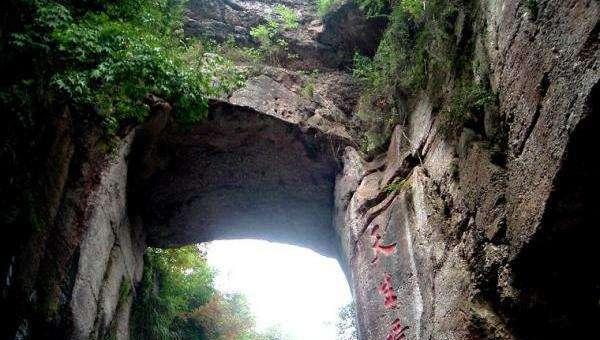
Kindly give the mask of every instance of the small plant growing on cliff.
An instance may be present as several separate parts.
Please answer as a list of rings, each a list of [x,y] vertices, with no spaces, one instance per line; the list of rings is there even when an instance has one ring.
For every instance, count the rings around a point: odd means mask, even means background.
[[[278,64],[285,58],[291,58],[288,54],[288,40],[283,36],[283,31],[297,29],[299,25],[297,13],[288,7],[281,5],[277,5],[274,9],[274,14],[268,19],[266,23],[255,26],[250,29],[250,34],[252,38],[257,41],[259,45],[258,50],[263,60],[273,63]]]
[[[280,36],[279,28],[279,24],[275,21],[270,20],[267,24],[263,24],[256,26],[251,29],[250,34],[259,44],[259,50],[262,60],[269,61],[277,64],[281,61],[282,56],[287,50],[288,42]]]
[[[299,17],[296,11],[286,6],[278,4],[274,7],[274,11],[278,16],[282,23],[283,29],[297,29],[299,26]]]
[[[384,192],[389,193],[393,193],[397,192],[403,188],[406,185],[407,181],[406,179],[395,179],[394,181],[384,187]]]
[[[312,72],[307,75],[306,74],[306,79],[303,83],[300,89],[300,94],[306,98],[311,99],[313,98],[315,90],[317,78],[319,74],[318,70],[313,70]]]
[[[448,136],[457,134],[459,129],[463,127],[474,115],[484,110],[485,106],[494,103],[494,95],[482,86],[469,81],[461,83],[454,89],[452,98],[449,106],[446,110],[442,112],[440,124],[441,132]]]

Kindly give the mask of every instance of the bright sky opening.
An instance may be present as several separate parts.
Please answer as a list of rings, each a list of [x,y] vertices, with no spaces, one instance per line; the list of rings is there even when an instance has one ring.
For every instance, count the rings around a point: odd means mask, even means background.
[[[339,308],[352,300],[347,281],[336,259],[322,256],[306,248],[257,240],[228,240],[206,243],[208,263],[218,271],[215,284],[217,289],[225,293],[241,292],[246,296],[251,309],[256,317],[257,328],[260,332],[270,326],[279,324],[281,329],[295,340],[336,340],[336,322]]]

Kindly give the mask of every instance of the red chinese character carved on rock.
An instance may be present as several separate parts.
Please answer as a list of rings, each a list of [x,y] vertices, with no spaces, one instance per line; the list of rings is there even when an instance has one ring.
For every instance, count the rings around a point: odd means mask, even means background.
[[[386,340],[399,340],[404,339],[406,338],[405,331],[410,327],[406,326],[402,326],[399,319],[396,319],[392,324],[389,332],[388,333],[388,337],[387,335]]]
[[[370,235],[371,233],[371,238],[373,243],[372,246],[375,256],[371,262],[372,263],[376,263],[379,258],[379,254],[383,254],[388,256],[394,253],[396,247],[396,243],[391,244],[387,245],[383,245],[381,242],[381,236],[379,233],[379,226],[375,225],[372,229]]]
[[[397,297],[394,291],[394,289],[391,281],[392,279],[390,274],[386,274],[383,282],[379,286],[378,290],[380,294],[384,297],[384,308],[395,308],[397,301]]]

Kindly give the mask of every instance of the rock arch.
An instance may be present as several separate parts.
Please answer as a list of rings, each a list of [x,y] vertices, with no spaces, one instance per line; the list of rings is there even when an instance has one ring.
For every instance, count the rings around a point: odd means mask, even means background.
[[[183,129],[175,125],[166,126],[160,131],[144,130],[138,147],[143,158],[138,164],[143,170],[133,172],[145,174],[137,182],[132,193],[148,234],[148,244],[152,246],[167,247],[219,239],[256,238],[305,246],[327,256],[337,256],[337,246],[332,220],[335,177],[339,167],[336,151],[344,143],[318,129],[288,122],[276,117],[245,107],[215,100],[211,105],[209,116],[204,121],[190,129]]]

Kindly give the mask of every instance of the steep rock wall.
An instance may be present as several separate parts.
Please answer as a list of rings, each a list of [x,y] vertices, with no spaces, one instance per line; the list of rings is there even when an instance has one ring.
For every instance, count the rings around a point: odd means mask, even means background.
[[[407,339],[502,339],[577,338],[599,333],[591,326],[598,315],[598,277],[578,265],[578,259],[598,258],[589,240],[598,238],[588,211],[591,207],[591,190],[586,183],[591,180],[591,131],[597,129],[591,119],[597,110],[599,72],[598,31],[599,5],[593,1],[538,2],[540,7],[536,18],[518,1],[504,2],[488,1],[482,4],[486,30],[478,36],[482,55],[488,58],[493,89],[499,94],[499,110],[486,118],[486,123],[480,132],[465,128],[457,142],[442,137],[434,109],[425,94],[413,100],[408,124],[396,128],[386,154],[365,163],[352,148],[347,149],[344,158],[345,169],[337,179],[335,225],[341,235],[344,252],[351,269],[350,278],[357,302],[361,337],[365,339],[398,339],[404,334]],[[505,155],[493,146],[494,128],[502,125],[508,130]]]
[[[129,220],[127,197],[128,159],[134,131],[116,140],[111,153],[107,153],[97,131],[89,130],[87,136],[81,136],[75,129],[78,124],[70,120],[69,110],[64,110],[53,126],[56,131],[49,140],[51,147],[48,156],[57,166],[48,168],[47,186],[52,189],[54,199],[44,203],[51,213],[45,218],[43,229],[34,230],[26,242],[18,245],[18,251],[13,254],[2,289],[3,307],[12,314],[2,321],[2,339],[101,339],[106,338],[129,339],[129,314],[136,283],[140,280],[143,266],[142,256],[146,246],[141,224]]]
[[[288,126],[290,135],[308,133],[335,140],[342,149],[341,167],[332,190],[332,227],[339,237],[340,257],[357,301],[361,339],[452,339],[519,339],[590,338],[597,334],[593,321],[598,319],[598,274],[585,262],[599,257],[594,244],[599,232],[592,228],[591,189],[595,172],[592,160],[599,92],[598,1],[540,1],[535,19],[521,1],[482,1],[481,18],[485,24],[477,34],[478,52],[487,63],[492,86],[499,95],[499,110],[487,114],[480,130],[464,129],[455,142],[439,134],[438,110],[425,93],[409,100],[410,114],[405,125],[396,126],[387,152],[366,161],[357,149],[355,126],[351,113],[358,93],[347,73],[329,68],[346,63],[349,50],[339,54],[333,49],[351,45],[342,34],[323,33],[298,37],[295,46],[314,62],[323,51],[315,93],[310,99],[299,94],[306,78],[290,69],[267,68],[218,105],[231,106]],[[129,160],[142,159],[155,151],[134,143],[142,130],[164,133],[165,112],[158,112],[146,126],[120,137],[112,154],[106,154],[98,140],[80,137],[73,129],[67,113],[59,117],[47,152],[50,159],[47,231],[34,234],[10,254],[1,299],[15,314],[3,321],[2,336],[8,339],[76,339],[129,338],[128,320],[132,297],[141,274],[146,233],[142,211],[127,193],[142,174]],[[334,20],[356,18],[356,7],[346,4],[330,17]],[[155,241],[157,245],[186,243],[177,232]],[[233,21],[237,12],[262,7],[242,6],[226,1]],[[207,23],[194,11],[188,27]],[[223,10],[223,1],[203,2],[214,7],[208,14]],[[247,40],[247,27],[228,25]],[[492,141],[505,138],[506,150],[498,150]],[[247,16],[252,23],[262,20],[259,14]],[[307,10],[298,0],[287,4]],[[310,20],[306,27],[321,27]]]

